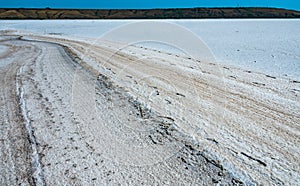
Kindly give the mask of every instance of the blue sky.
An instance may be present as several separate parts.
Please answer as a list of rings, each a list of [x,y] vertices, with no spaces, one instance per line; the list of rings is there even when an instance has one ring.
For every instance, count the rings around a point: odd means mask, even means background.
[[[12,7],[21,8],[19,7],[28,8],[43,8],[47,7],[54,8],[95,8],[99,9],[104,8],[120,9],[133,8],[173,8],[196,7],[234,7],[238,6],[243,7],[272,7],[292,9],[296,10],[300,10],[300,0],[236,0],[85,0],[81,1],[77,0],[0,0],[0,7]]]

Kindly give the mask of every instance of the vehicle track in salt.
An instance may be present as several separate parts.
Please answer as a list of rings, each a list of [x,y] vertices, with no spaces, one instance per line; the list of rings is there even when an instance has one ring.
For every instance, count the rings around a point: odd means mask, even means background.
[[[42,167],[43,183],[36,182],[37,175],[34,175],[35,166],[31,162],[32,151],[25,126],[24,116],[19,116],[20,120],[15,127],[11,126],[4,128],[3,132],[23,129],[23,143],[27,144],[27,151],[21,149],[18,153],[29,158],[26,164],[15,164],[12,175],[9,171],[11,166],[3,166],[3,185],[16,185],[20,175],[21,165],[26,167],[24,179],[30,180],[21,182],[26,185],[36,184],[55,185],[80,185],[95,184],[116,185],[114,184],[137,185],[143,184],[150,185],[177,184],[181,185],[215,183],[229,183],[238,182],[238,178],[233,178],[222,166],[198,150],[196,145],[189,141],[189,137],[180,132],[171,118],[163,117],[155,110],[149,110],[138,100],[134,100],[132,96],[126,94],[121,87],[115,87],[113,82],[105,76],[98,78],[92,73],[86,70],[72,60],[61,46],[52,43],[16,40],[4,41],[5,45],[18,46],[18,50],[12,52],[17,61],[13,71],[2,68],[13,79],[11,87],[16,93],[16,80],[18,80],[22,89],[26,105],[26,113],[31,125],[38,151],[38,158]],[[74,113],[74,108],[88,103],[89,97],[97,100],[90,100],[96,103],[96,113],[99,119],[90,117],[93,110],[84,110],[80,113]],[[144,162],[138,162],[141,155],[133,153],[134,148],[140,146],[144,148],[145,154],[149,156]],[[115,158],[108,149],[115,146],[125,152],[128,156]],[[6,161],[4,153],[15,150],[13,146],[6,146],[6,149],[1,149],[1,161],[14,164],[14,160]],[[87,86],[95,87],[96,97],[85,90]],[[9,112],[9,102],[5,102],[3,111]],[[99,129],[101,123],[103,128],[97,133],[92,133],[91,129]],[[113,139],[106,135],[119,134],[119,138]],[[20,103],[16,103],[11,109],[20,109]],[[127,126],[122,119],[132,118],[132,121],[127,121]],[[20,101],[18,95],[12,96],[16,101]],[[6,96],[1,100],[10,101]],[[136,125],[130,128],[133,120]],[[110,117],[111,113],[119,118]],[[26,53],[28,57],[17,53]],[[139,125],[144,126],[146,130],[136,130],[143,129]],[[15,157],[11,153],[6,157]],[[108,102],[112,97],[114,103]],[[109,118],[111,122],[107,125],[102,123],[109,122]],[[164,145],[168,143],[174,144],[171,146]],[[163,152],[169,152],[167,157]],[[10,119],[10,117],[3,117],[3,119]],[[13,124],[9,120],[6,124]],[[5,138],[3,143],[8,144]],[[98,146],[101,141],[103,146]],[[12,115],[13,119],[18,118]],[[130,155],[137,155],[131,158]],[[74,89],[74,80],[76,85]],[[178,149],[169,149],[174,147]],[[3,85],[7,85],[4,81]]]
[[[68,185],[104,184],[109,185],[121,184],[130,185],[168,185],[255,184],[294,184],[299,182],[299,130],[300,116],[299,83],[290,80],[208,62],[204,62],[176,55],[131,46],[120,51],[117,44],[104,41],[97,45],[72,40],[49,37],[30,36],[25,38],[33,40],[20,40],[4,41],[8,45],[35,48],[39,52],[35,59],[34,52],[27,52],[31,57],[21,63],[22,70],[18,77],[24,89],[28,114],[36,139],[45,182],[49,185],[63,184]],[[20,62],[22,56],[12,52]]]
[[[0,93],[1,97],[0,102],[0,114],[1,130],[0,139],[1,137],[0,154],[1,159],[0,166],[0,185],[19,185],[23,184],[28,185],[34,184],[36,180],[32,177],[31,160],[31,149],[29,141],[29,137],[27,132],[19,103],[19,97],[16,85],[17,73],[20,67],[24,64],[24,60],[29,60],[35,57],[34,48],[29,46],[16,45],[13,41],[10,43],[6,43],[2,41],[0,44],[7,46],[7,50],[3,53],[0,54],[0,65],[1,63],[0,72]],[[20,56],[22,56],[23,61],[20,61]]]
[[[30,38],[56,42],[66,46],[75,54],[74,59],[83,58],[81,64],[87,69],[96,73],[104,74],[119,86],[124,87],[127,92],[146,103],[163,115],[168,115],[172,117],[178,127],[188,135],[193,137],[201,145],[200,149],[216,159],[231,172],[249,183],[278,184],[293,184],[299,182],[299,147],[299,129],[300,117],[299,82],[285,78],[275,77],[265,74],[210,62],[199,61],[186,57],[150,49],[130,46],[120,49],[118,44],[106,41],[92,42],[75,41],[68,39],[56,39],[52,37],[31,37]],[[159,96],[153,96],[153,91],[159,91]]]

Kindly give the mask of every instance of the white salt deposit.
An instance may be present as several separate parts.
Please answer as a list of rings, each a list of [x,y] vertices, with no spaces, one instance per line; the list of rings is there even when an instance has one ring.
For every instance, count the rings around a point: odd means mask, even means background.
[[[217,61],[224,64],[240,67],[249,70],[265,73],[271,75],[300,80],[300,19],[241,19],[225,19],[227,20],[219,19],[215,20],[211,19],[209,20],[163,20],[170,23],[174,23],[182,26],[190,30],[202,39],[212,51]],[[0,30],[10,29],[13,30],[25,30],[42,34],[60,35],[72,37],[84,37],[99,38],[113,29],[126,24],[144,20],[24,20],[2,20],[0,26]],[[176,49],[171,49],[165,46],[159,48],[162,50],[168,50],[172,52],[183,52]],[[145,46],[153,46],[148,44]]]

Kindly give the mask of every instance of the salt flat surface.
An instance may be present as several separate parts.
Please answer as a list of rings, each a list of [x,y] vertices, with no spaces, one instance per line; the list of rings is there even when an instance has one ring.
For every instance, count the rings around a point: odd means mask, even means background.
[[[248,69],[262,72],[277,76],[283,76],[287,75],[299,79],[300,77],[300,20],[253,20],[219,20],[197,21],[179,21],[178,23],[188,28],[193,32],[200,36],[207,44],[211,49],[219,62],[235,66],[244,67]]]
[[[8,47],[1,45],[0,48],[0,54],[5,53],[7,51]]]
[[[284,185],[295,185],[300,182],[299,171],[299,156],[300,90],[300,83],[296,81],[267,74],[254,72],[248,69],[259,67],[238,61],[248,59],[251,53],[234,63],[234,58],[228,61],[220,59],[215,51],[217,60],[222,64],[181,56],[167,44],[156,42],[150,39],[147,43],[130,43],[142,47],[123,45],[126,40],[130,41],[133,35],[139,39],[144,37],[143,33],[149,33],[147,27],[128,30],[121,29],[116,38],[113,30],[97,43],[97,36],[90,36],[82,31],[81,35],[55,32],[60,28],[52,21],[51,25],[54,29],[44,33],[30,34],[33,30],[10,32],[4,32],[2,45],[9,47],[5,55],[1,54],[0,60],[12,62],[0,70],[0,92],[2,96],[0,112],[5,116],[16,114],[20,104],[15,100],[20,99],[22,109],[34,131],[35,140],[30,140],[31,145],[37,141],[40,158],[38,158],[43,168],[38,176],[48,185],[84,185],[92,183],[96,185],[114,185],[120,183],[131,185],[168,185],[186,185],[190,183],[211,185],[217,182],[222,185],[243,182],[247,185]],[[11,139],[11,146],[0,146],[4,161],[0,161],[4,169],[3,180],[10,184],[19,177],[17,170],[9,172],[14,162],[19,146],[13,144],[25,144],[5,135],[17,136],[11,130],[19,127],[24,120],[20,119],[13,128],[3,124],[1,139]],[[199,38],[189,32],[183,32],[177,27],[180,34],[169,28],[162,40],[176,36],[172,44],[184,44],[185,48],[179,46],[182,50],[201,54],[203,45],[194,45]],[[242,45],[253,41],[239,38],[243,41],[234,42],[230,40],[221,47],[212,50],[230,51],[230,42]],[[0,117],[4,124],[14,124],[13,119],[20,116]],[[74,29],[85,28],[75,21],[73,25]],[[229,20],[230,24],[242,24],[237,20]],[[153,27],[161,33],[163,25]],[[271,72],[280,72],[271,64]],[[215,38],[215,43],[223,41],[213,36],[207,38]],[[13,95],[17,86],[19,97]],[[33,20],[32,25],[42,29]],[[120,42],[113,42],[105,40],[110,38]],[[226,63],[244,67],[236,68]],[[243,30],[245,38],[249,30]],[[261,65],[259,71],[267,71]],[[197,22],[195,33],[200,26]],[[11,157],[7,164],[6,157]],[[213,27],[220,23],[212,23]],[[27,166],[33,169],[38,167]]]
[[[202,145],[199,147],[217,162],[221,162],[225,169],[242,180],[248,185],[252,185],[253,181],[257,183],[278,185],[285,184],[292,185],[299,182],[298,168],[297,164],[299,151],[299,98],[299,83],[285,78],[274,77],[264,74],[204,61],[200,63],[195,60],[173,54],[132,46],[119,50],[118,44],[112,42],[104,41],[93,46],[89,43],[44,36],[37,36],[33,35],[24,37],[24,39],[58,43],[67,46],[79,56],[83,57],[83,67],[110,79],[119,87],[124,87],[126,94],[143,104],[157,112],[161,116],[170,116],[178,128],[193,140]],[[140,126],[131,119],[121,119],[123,113],[127,113],[128,109],[118,111],[119,108],[125,109],[124,104],[120,103],[118,98],[113,104],[116,109],[107,111],[100,111],[97,115],[108,126],[107,130],[96,124],[89,124],[86,129],[89,118],[93,121],[91,114],[94,108],[92,99],[97,100],[94,96],[95,86],[86,86],[88,83],[74,83],[73,90],[73,102],[76,106],[74,110],[80,118],[87,118],[79,128],[86,130],[82,133],[94,135],[99,140],[91,145],[116,161],[128,162],[135,158],[134,163],[139,162],[143,164],[148,161],[147,157],[151,158],[157,156],[141,156],[142,153],[137,153],[141,159],[134,155],[130,156],[127,152],[138,152],[134,150],[122,150],[122,154],[117,153],[118,149],[106,147],[107,139],[116,139],[103,134],[99,135],[97,131],[110,131],[113,124],[121,124],[140,131]],[[49,67],[49,72],[40,74],[56,74],[52,77],[60,79],[74,79],[72,78],[58,78],[57,67],[65,75],[65,70],[54,63],[40,60],[55,67]],[[96,95],[107,95],[112,98],[113,93],[109,91],[96,93]],[[97,108],[105,108],[106,100],[102,101]],[[166,157],[165,151],[160,151],[160,157]],[[125,132],[115,137],[119,138],[129,133]],[[112,147],[124,147],[118,144]],[[103,115],[99,113],[112,113],[107,115]],[[54,87],[65,87],[60,84]],[[101,85],[100,91],[106,88]],[[48,77],[48,81],[55,82]],[[106,108],[111,108],[108,104]],[[101,139],[104,135],[106,139]]]
[[[0,46],[0,68],[5,66],[10,63],[11,63],[12,60],[9,58],[4,58],[3,60],[3,56],[5,56],[9,49],[8,47],[1,45]]]
[[[219,20],[165,20],[168,22],[180,25],[190,30],[202,39],[212,51],[217,61],[224,64],[240,67],[249,70],[265,73],[271,75],[300,80],[300,19],[268,19],[263,19],[257,20],[251,19]],[[9,29],[25,30],[45,34],[74,36],[98,38],[111,30],[126,24],[137,22],[142,20],[25,20],[15,20],[13,21],[1,21],[0,30]],[[168,47],[160,47],[164,50]],[[172,50],[172,52],[178,52],[178,50]]]

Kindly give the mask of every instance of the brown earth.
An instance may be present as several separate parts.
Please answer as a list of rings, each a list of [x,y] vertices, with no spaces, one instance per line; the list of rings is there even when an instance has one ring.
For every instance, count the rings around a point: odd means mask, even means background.
[[[197,8],[175,9],[143,9],[139,10],[131,9],[117,10],[95,9],[26,9],[18,8],[20,9],[0,8],[0,19],[178,19],[201,18],[300,18],[300,12],[291,10],[271,8]]]

